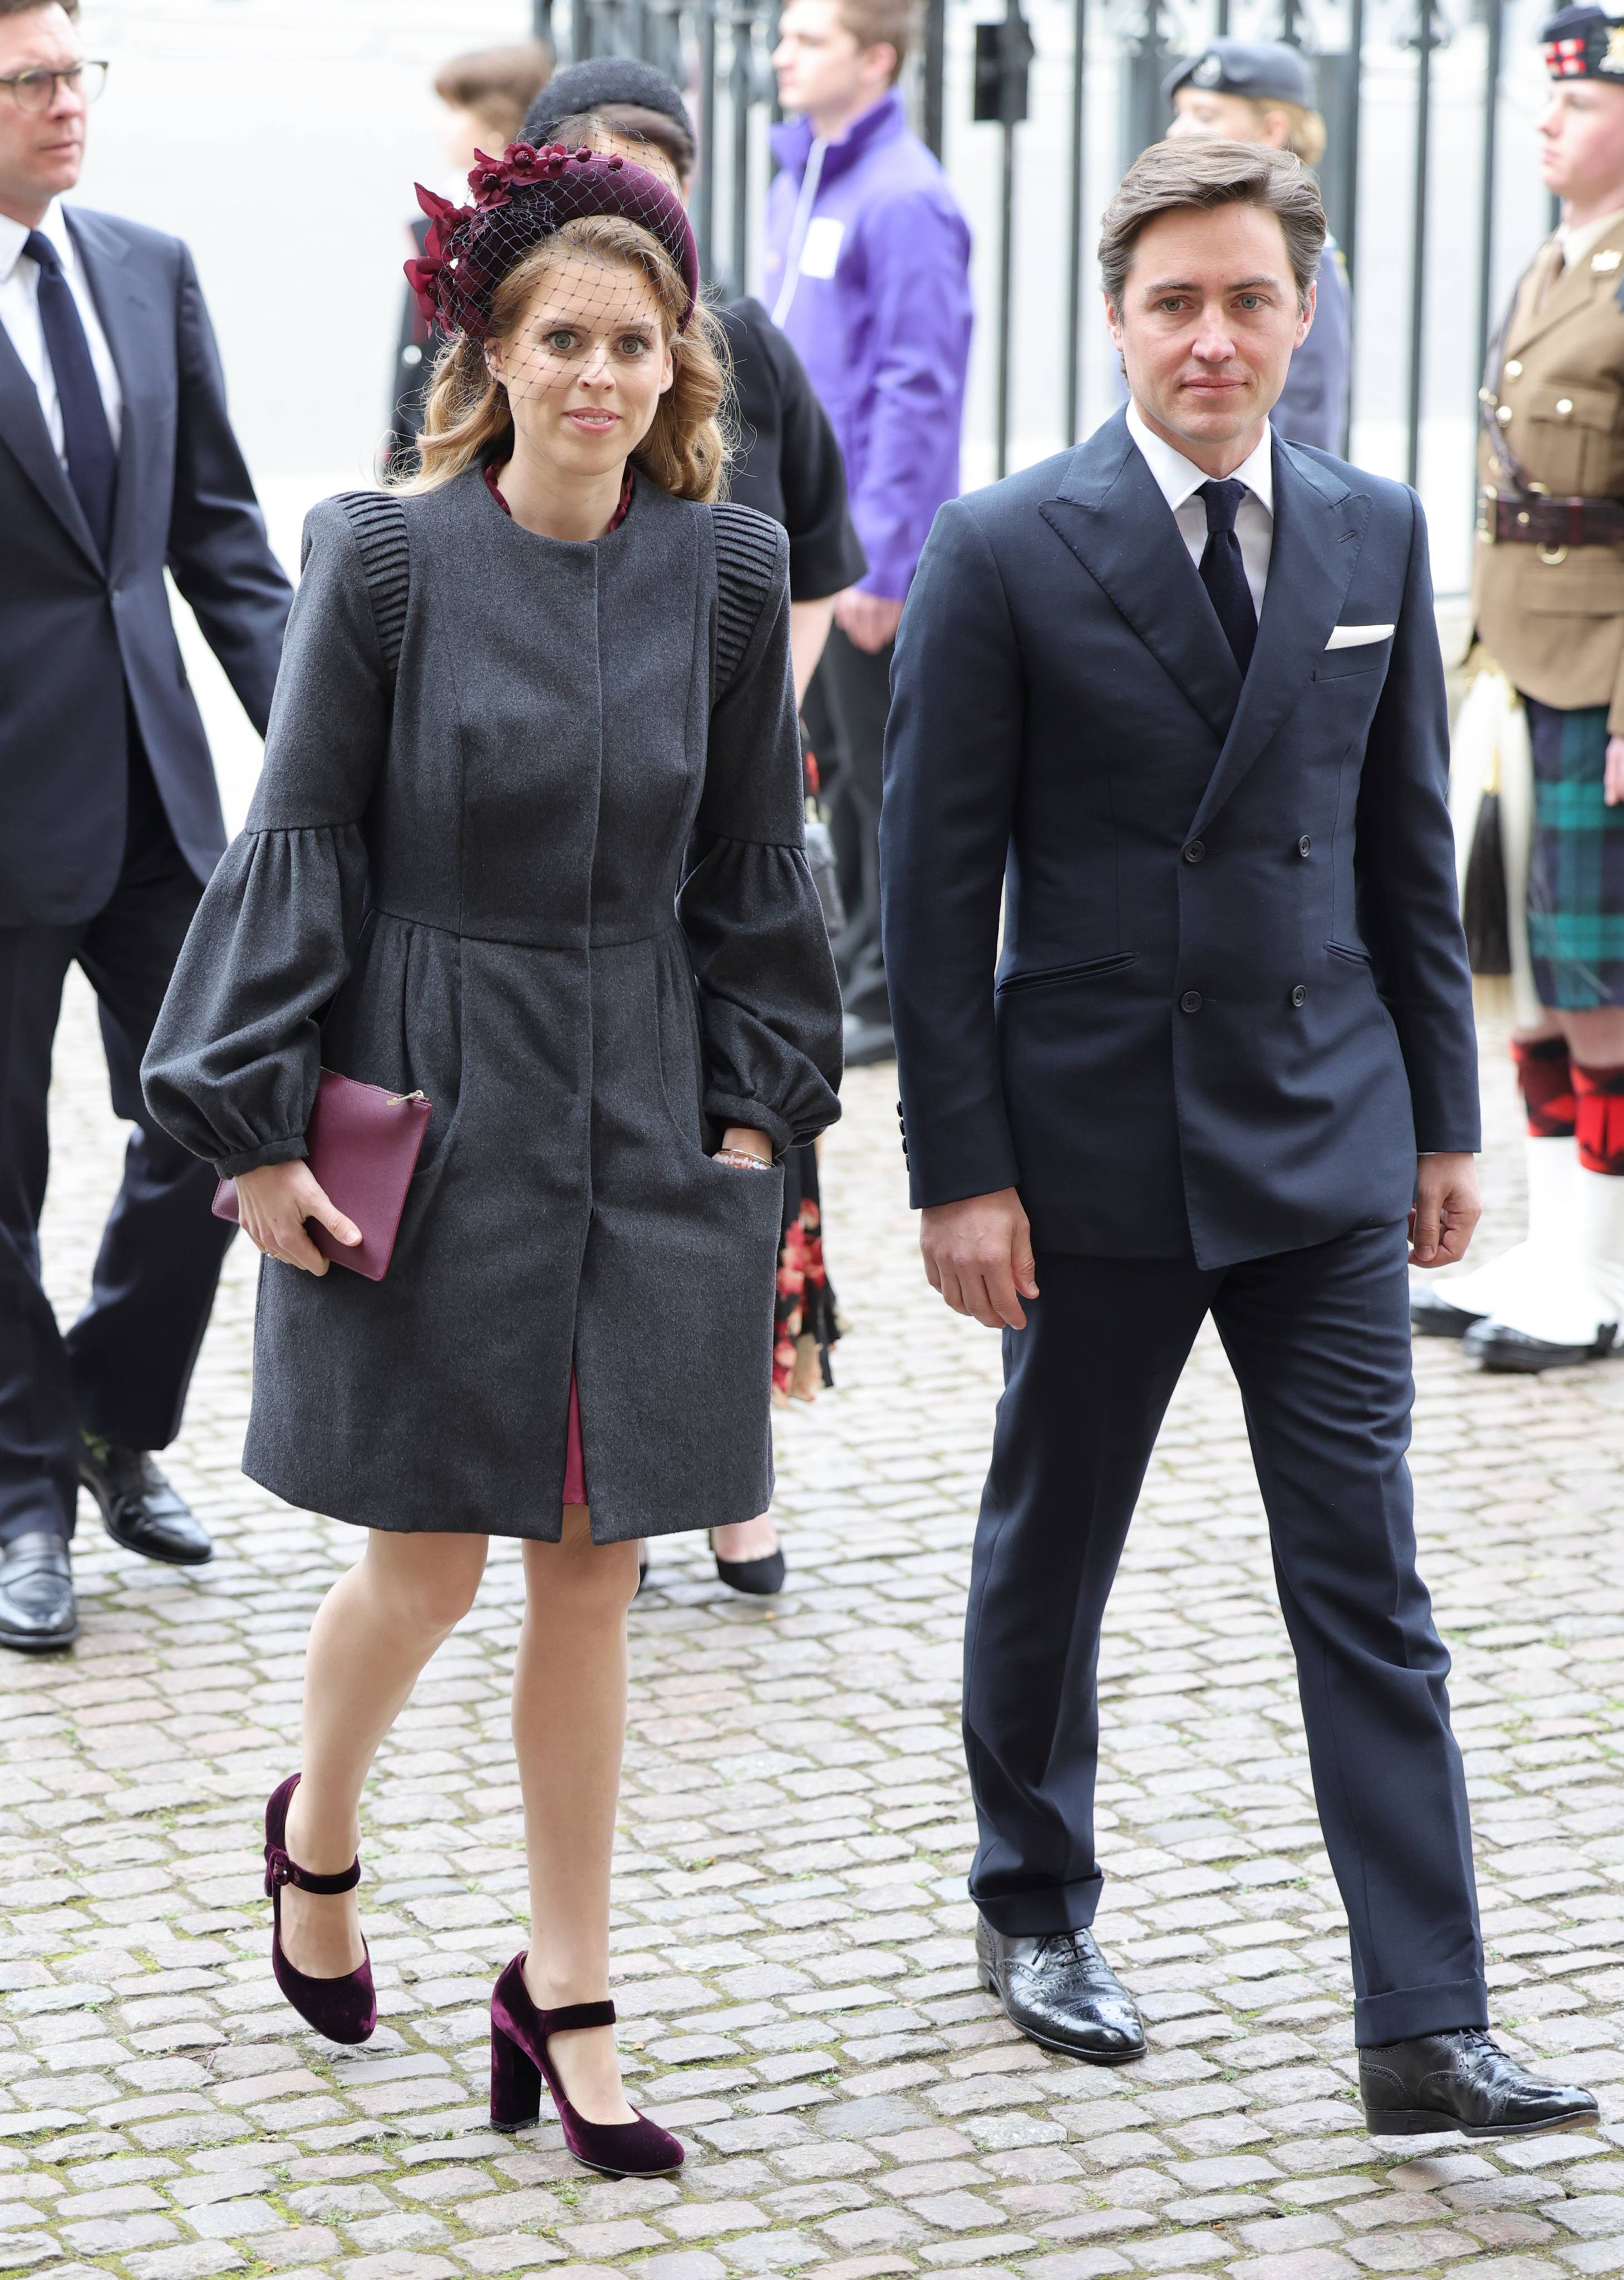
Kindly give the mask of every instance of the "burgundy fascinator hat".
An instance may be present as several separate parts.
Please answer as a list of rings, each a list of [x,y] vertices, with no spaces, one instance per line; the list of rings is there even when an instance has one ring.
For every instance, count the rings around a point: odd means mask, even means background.
[[[473,204],[460,207],[417,184],[419,204],[430,220],[424,255],[405,264],[405,274],[425,320],[445,334],[482,338],[490,334],[492,296],[517,260],[570,220],[597,215],[618,215],[647,229],[666,251],[683,278],[689,301],[678,329],[685,331],[698,297],[699,278],[697,248],[685,211],[674,191],[656,175],[617,156],[597,156],[584,146],[570,153],[562,144],[535,146],[516,142],[496,160],[479,152],[468,180]]]

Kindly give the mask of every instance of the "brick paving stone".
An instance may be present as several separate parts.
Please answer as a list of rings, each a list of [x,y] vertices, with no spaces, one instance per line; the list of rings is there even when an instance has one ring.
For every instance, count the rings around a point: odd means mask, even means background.
[[[738,1601],[717,1584],[700,1537],[664,1541],[632,1616],[633,1696],[612,1932],[630,2094],[687,2136],[690,2161],[674,2180],[609,2183],[574,2166],[552,2121],[509,2139],[487,2129],[485,1999],[522,1937],[523,1835],[505,1717],[520,1593],[516,1550],[497,1545],[474,1613],[432,1664],[380,1760],[365,1811],[365,1900],[382,2020],[366,2053],[343,2053],[304,2030],[270,1980],[258,1832],[265,1794],[292,1767],[304,1627],[356,1533],[278,1506],[240,1475],[254,1273],[235,1249],[172,1469],[221,1545],[207,1571],[159,1570],[112,1547],[86,1506],[75,1547],[85,1632],[71,1657],[0,1664],[0,2271],[134,2280],[317,2273],[343,2280],[449,2280],[542,2271],[559,2280],[722,2280],[750,2274],[1079,2280],[1208,2270],[1238,2280],[1357,2280],[1387,2272],[1550,2280],[1624,2271],[1624,1499],[1618,1472],[1624,1364],[1506,1382],[1476,1375],[1452,1345],[1420,1345],[1414,1460],[1424,1569],[1456,1661],[1451,1690],[1472,1790],[1496,2019],[1512,2047],[1597,2089],[1597,2132],[1498,2146],[1366,2138],[1355,2101],[1345,1936],[1314,1820],[1296,1696],[1237,1397],[1214,1338],[1201,1337],[1147,1481],[1105,1631],[1100,1835],[1109,1876],[1098,1931],[1143,2001],[1152,2054],[1108,2075],[1036,2051],[1014,2036],[975,1983],[964,1873],[974,1836],[956,1729],[962,1594],[997,1379],[997,1341],[943,1311],[920,1278],[892,1113],[893,1075],[855,1071],[825,1158],[830,1259],[849,1325],[832,1396],[779,1416],[780,1502],[793,1582],[777,1603]],[[120,1153],[87,991],[71,983],[58,1057],[46,1271],[65,1316],[81,1304]],[[1486,1037],[1486,1254],[1514,1238],[1520,1152],[1502,1037]]]

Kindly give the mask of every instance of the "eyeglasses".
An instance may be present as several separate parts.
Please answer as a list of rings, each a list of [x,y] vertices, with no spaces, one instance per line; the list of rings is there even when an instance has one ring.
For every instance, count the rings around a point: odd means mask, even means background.
[[[55,104],[58,86],[65,86],[88,104],[96,102],[104,90],[109,66],[106,61],[86,60],[59,72],[38,67],[0,79],[0,86],[6,89],[19,109],[31,113],[45,112]]]

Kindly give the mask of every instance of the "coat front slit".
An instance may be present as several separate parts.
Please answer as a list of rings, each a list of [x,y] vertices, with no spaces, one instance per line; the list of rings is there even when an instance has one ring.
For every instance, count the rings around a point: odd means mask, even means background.
[[[292,1504],[373,1527],[558,1538],[572,1368],[577,1375],[593,1534],[600,1542],[739,1521],[766,1507],[772,1486],[768,1390],[781,1178],[716,1164],[711,1154],[727,1124],[758,1126],[781,1152],[838,1114],[839,994],[804,855],[781,534],[748,510],[680,503],[640,477],[624,524],[590,545],[544,540],[505,517],[475,468],[439,490],[404,499],[411,584],[397,678],[390,690],[352,528],[336,501],[315,509],[254,808],[206,893],[147,1059],[148,1098],[165,1127],[227,1175],[298,1156],[320,1067],[428,1098],[433,1113],[386,1279],[262,1265],[246,1472]],[[718,551],[753,564],[759,605],[741,659],[717,698]]]

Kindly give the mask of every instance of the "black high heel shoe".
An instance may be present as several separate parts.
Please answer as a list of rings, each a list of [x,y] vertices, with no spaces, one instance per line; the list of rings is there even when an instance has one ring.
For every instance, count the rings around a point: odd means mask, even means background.
[[[708,1533],[719,1579],[730,1589],[749,1596],[776,1596],[783,1591],[788,1568],[781,1548],[751,1560],[730,1561],[715,1552],[712,1538]]]

